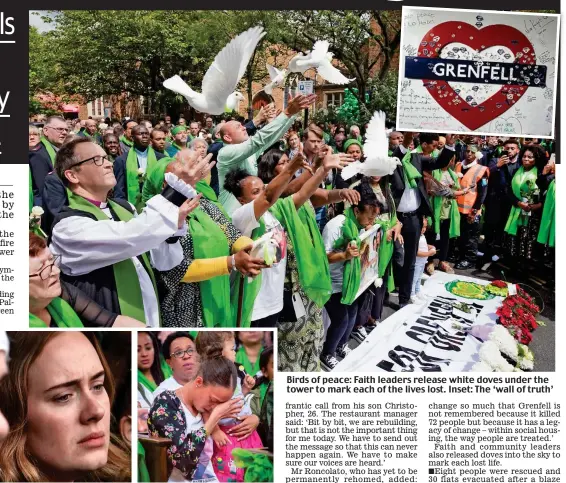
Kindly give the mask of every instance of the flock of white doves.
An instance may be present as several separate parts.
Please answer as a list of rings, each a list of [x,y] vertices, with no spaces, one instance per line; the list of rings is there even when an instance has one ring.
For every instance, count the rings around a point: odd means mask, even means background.
[[[219,115],[227,111],[237,110],[238,104],[245,98],[235,90],[244,73],[258,43],[266,33],[262,27],[257,26],[249,29],[232,39],[217,55],[203,78],[201,93],[193,91],[177,74],[163,82],[164,87],[185,97],[190,105],[198,111],[213,115]],[[366,138],[363,148],[365,160],[352,163],[342,171],[342,178],[347,179],[359,173],[369,176],[383,176],[392,174],[397,165],[401,164],[399,160],[388,156],[388,142],[385,124],[385,113],[375,112],[366,131]],[[317,73],[328,82],[341,85],[349,83],[356,79],[349,79],[331,64],[333,55],[329,50],[329,41],[320,40],[315,42],[312,50],[306,54],[300,53],[291,59],[287,69],[279,70],[271,65],[267,65],[270,81],[263,89],[267,94],[271,94],[274,87],[283,86],[287,75],[291,73],[304,73],[310,69],[315,69]]]

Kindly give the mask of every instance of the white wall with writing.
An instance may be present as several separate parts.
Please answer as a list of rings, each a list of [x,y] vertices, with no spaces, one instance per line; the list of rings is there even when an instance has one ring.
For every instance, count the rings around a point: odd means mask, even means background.
[[[403,19],[399,79],[397,125],[398,130],[441,132],[462,132],[480,134],[499,134],[509,136],[554,137],[554,123],[559,16],[548,14],[526,14],[483,11],[403,7]],[[489,80],[470,82],[435,81],[404,77],[407,57],[422,57],[467,60],[479,63],[498,63],[502,66],[514,62],[547,67],[545,88],[528,82],[519,88],[513,81],[510,85],[493,83]],[[443,73],[442,68],[429,63],[428,68]],[[502,74],[496,67],[496,77]],[[454,22],[447,29],[446,22]]]

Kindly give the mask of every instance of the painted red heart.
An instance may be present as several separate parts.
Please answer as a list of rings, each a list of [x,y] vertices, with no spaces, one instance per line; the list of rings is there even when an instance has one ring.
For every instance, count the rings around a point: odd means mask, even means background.
[[[506,25],[493,25],[481,28],[459,21],[449,21],[436,26],[427,32],[420,43],[418,53],[418,57],[438,58],[443,47],[454,42],[458,42],[468,46],[478,52],[493,46],[501,46],[506,47],[513,52],[515,63],[526,64],[536,64],[536,57],[533,46],[526,36],[516,29]],[[433,98],[439,103],[442,108],[472,131],[476,130],[487,123],[500,116],[517,102],[527,90],[529,86],[511,85],[506,85],[482,103],[473,107],[457,94],[447,81],[438,81],[422,80]]]

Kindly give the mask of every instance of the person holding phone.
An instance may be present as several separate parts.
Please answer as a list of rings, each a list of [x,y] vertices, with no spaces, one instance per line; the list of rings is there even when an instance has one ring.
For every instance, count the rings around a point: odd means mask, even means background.
[[[519,145],[517,140],[513,139],[509,139],[504,142],[500,157],[492,157],[489,161],[488,166],[490,173],[488,184],[488,191],[485,203],[486,214],[485,212],[483,231],[485,238],[483,251],[486,260],[491,260],[492,256],[500,252],[503,242],[504,225],[507,220],[511,209],[511,205],[505,195],[506,186],[510,186],[511,180],[520,167],[521,163],[517,162],[519,158]],[[504,182],[501,176],[502,171],[504,175]]]

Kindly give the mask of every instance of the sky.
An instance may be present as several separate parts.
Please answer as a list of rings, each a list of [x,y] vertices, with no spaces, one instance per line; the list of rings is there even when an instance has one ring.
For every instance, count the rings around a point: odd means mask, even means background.
[[[51,30],[54,28],[53,24],[47,24],[41,19],[41,15],[47,14],[47,12],[45,11],[34,10],[30,10],[29,15],[29,25],[34,26],[38,28],[39,32],[43,32]],[[40,15],[37,15],[38,12]]]

